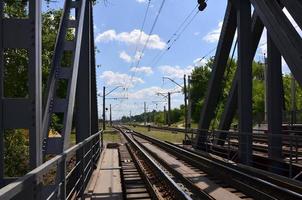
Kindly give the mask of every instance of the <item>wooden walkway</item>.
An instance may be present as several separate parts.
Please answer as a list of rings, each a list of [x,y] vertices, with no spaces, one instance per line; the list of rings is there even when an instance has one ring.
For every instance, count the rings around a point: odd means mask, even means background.
[[[86,190],[85,199],[104,200],[122,200],[123,198],[121,182],[120,171],[118,149],[114,149],[106,148],[99,162],[97,169],[93,173],[92,178]]]

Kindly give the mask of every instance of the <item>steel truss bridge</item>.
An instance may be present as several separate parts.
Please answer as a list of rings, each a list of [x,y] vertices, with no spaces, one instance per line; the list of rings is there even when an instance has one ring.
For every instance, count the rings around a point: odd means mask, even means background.
[[[55,46],[51,70],[45,94],[42,98],[41,19],[41,1],[29,0],[28,17],[20,19],[8,18],[4,15],[4,1],[0,1],[0,105],[0,183],[3,187],[0,191],[0,199],[64,199],[81,198],[103,149],[102,134],[98,127],[97,96],[95,66],[95,51],[93,27],[93,2],[88,0],[66,0]],[[237,111],[239,118],[238,156],[241,163],[248,165],[252,162],[253,137],[252,99],[252,64],[264,27],[267,31],[267,72],[268,138],[268,157],[275,159],[282,159],[282,137],[274,137],[282,132],[282,118],[283,94],[281,62],[281,58],[284,58],[297,82],[302,86],[302,42],[301,37],[282,10],[285,6],[300,28],[302,28],[302,2],[298,0],[228,0],[226,11],[205,101],[201,114],[196,140],[194,146],[198,149],[205,149],[207,145],[207,134],[211,121],[214,117],[222,87],[222,83],[231,49],[235,40],[238,47],[238,66],[219,126],[220,130],[229,130],[232,121]],[[23,177],[11,178],[4,177],[4,131],[12,129],[29,129],[29,162],[31,171]],[[28,53],[28,96],[21,98],[6,97],[4,93],[5,51],[8,49],[26,49]],[[63,114],[63,127],[59,137],[49,137],[49,131],[53,114]],[[58,96],[57,89],[61,81],[67,82],[66,93],[64,97]],[[76,127],[76,145],[69,148],[73,120]],[[62,60],[68,52],[71,56],[69,66],[62,66]],[[73,40],[67,40],[66,36],[69,29],[75,29],[75,36]],[[227,136],[227,132],[218,132],[217,139],[224,140]],[[53,176],[53,180],[44,180],[49,175]],[[75,18],[71,17],[72,10],[75,10]],[[237,29],[237,39],[235,36]]]

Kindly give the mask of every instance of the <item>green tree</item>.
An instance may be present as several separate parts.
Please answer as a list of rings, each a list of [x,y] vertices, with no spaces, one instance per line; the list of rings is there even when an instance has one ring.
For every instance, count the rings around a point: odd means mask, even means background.
[[[204,98],[206,94],[207,87],[211,72],[211,70],[213,62],[213,58],[212,58],[204,65],[206,66],[199,66],[194,68],[191,77],[191,88],[190,88],[192,107],[192,119],[197,122],[199,120],[201,107],[203,103]]]

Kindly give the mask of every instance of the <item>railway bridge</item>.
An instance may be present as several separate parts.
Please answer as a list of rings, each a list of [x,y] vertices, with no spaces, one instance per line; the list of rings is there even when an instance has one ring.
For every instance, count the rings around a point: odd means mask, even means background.
[[[28,10],[24,18],[9,17],[5,14],[7,6],[14,2],[2,0],[0,4],[0,164],[0,199],[147,199],[302,199],[302,136],[299,130],[285,129],[282,120],[282,112],[284,97],[282,81],[282,57],[286,61],[292,74],[301,87],[302,85],[302,43],[301,36],[282,10],[286,8],[297,24],[298,28],[302,29],[302,2],[298,0],[228,0],[219,41],[209,82],[197,130],[187,126],[183,129],[132,124],[113,125],[112,129],[119,137],[118,144],[105,144],[103,138],[104,130],[100,130],[98,114],[93,9],[94,2],[89,0],[65,0],[52,57],[48,81],[42,85],[42,35],[41,1],[34,0],[20,1],[27,4]],[[266,83],[267,113],[267,130],[253,130],[252,99],[252,64],[262,33],[266,29],[267,39],[267,79]],[[29,154],[28,162],[29,170],[24,176],[6,177],[4,164],[8,150],[5,146],[5,138],[8,133],[18,134],[18,130],[26,130]],[[27,63],[25,94],[12,95],[5,90],[7,81],[15,82],[7,78],[7,64],[12,62],[10,55],[18,52],[25,52]],[[222,88],[222,82],[227,72],[228,58],[238,52],[237,67],[218,129],[210,131],[210,125],[215,115]],[[176,144],[160,140],[145,134],[153,130],[185,134],[190,144]],[[52,134],[52,126],[57,117],[62,121],[59,134]],[[237,113],[239,121],[238,130],[231,130],[231,123]],[[199,11],[206,9],[206,0],[197,0]],[[75,135],[75,144],[71,146],[71,135]],[[145,131],[137,131],[138,126]]]

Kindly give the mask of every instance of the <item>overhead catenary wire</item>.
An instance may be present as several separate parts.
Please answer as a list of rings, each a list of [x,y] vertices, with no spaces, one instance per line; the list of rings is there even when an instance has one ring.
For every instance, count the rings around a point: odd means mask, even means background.
[[[134,65],[135,61],[135,58],[139,48],[139,45],[141,41],[142,35],[146,22],[149,11],[150,10],[151,0],[148,0],[148,2],[144,15],[142,24],[140,28],[140,31],[138,39],[137,37],[136,45],[133,57],[131,63],[129,67],[129,70],[131,70]],[[131,85],[132,81],[133,73],[134,73],[133,71],[131,78],[130,85],[126,85],[126,89],[127,88]]]
[[[142,56],[144,53],[147,47],[150,40],[151,35],[152,35],[159,18],[160,15],[162,11],[165,4],[166,0],[162,0],[161,4],[158,11],[153,23],[149,32],[146,42],[145,42],[143,47],[141,51],[140,50],[140,55],[135,66],[134,72],[133,72],[131,76],[130,83],[129,82],[130,86],[133,82],[133,80],[137,71],[136,69],[137,69],[141,61],[142,57]]]
[[[182,35],[193,21],[195,19],[199,12],[199,10],[193,15],[194,12],[197,8],[197,6],[196,6],[185,19],[183,23],[181,25],[179,30],[177,30],[178,35],[174,35],[174,34],[171,36],[172,40],[168,40],[167,44],[171,44],[163,51],[156,55],[151,64],[151,66],[153,66],[157,64],[162,58],[175,44],[180,38]]]
[[[151,35],[152,35],[156,25],[158,21],[160,15],[165,4],[166,0],[162,0],[162,2],[160,6],[159,11],[158,11],[154,21],[153,23],[147,39],[141,51],[140,56],[137,62],[136,67],[136,69],[139,65],[141,61],[142,57],[142,56],[144,53],[150,40]]]
[[[198,6],[198,3],[191,12],[187,15],[183,21],[178,27],[176,30],[170,37],[167,41],[166,44],[170,44],[171,42],[171,40],[172,42],[174,38],[179,35],[179,33],[182,29],[185,24],[194,13],[194,12]],[[161,58],[161,56],[163,52],[160,51],[152,60],[150,63],[154,63],[154,61],[156,61],[160,56]]]
[[[146,9],[143,20],[142,25],[140,29],[140,33],[138,38],[136,42],[136,46],[135,51],[134,53],[132,62],[131,67],[132,68],[135,61],[135,57],[138,52],[138,48],[141,41],[142,35],[146,21],[150,7],[151,4],[151,0],[148,0],[147,8]]]

